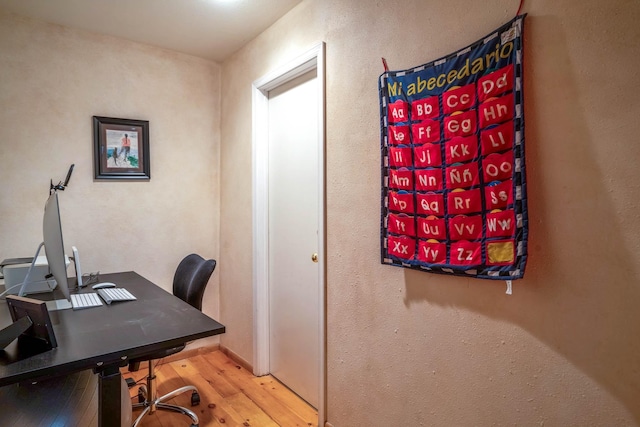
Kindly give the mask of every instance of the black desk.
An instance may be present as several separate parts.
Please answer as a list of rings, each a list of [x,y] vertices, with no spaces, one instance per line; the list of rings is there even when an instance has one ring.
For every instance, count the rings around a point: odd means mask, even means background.
[[[100,281],[114,282],[120,287],[124,287],[137,297],[136,301],[120,302],[100,307],[77,310],[72,309],[50,312],[58,347],[48,351],[28,357],[21,354],[15,341],[4,351],[0,350],[0,386],[26,381],[35,381],[73,373],[92,368],[99,376],[99,426],[105,427],[119,425],[121,412],[120,388],[121,377],[119,368],[125,365],[129,359],[148,355],[161,350],[174,347],[196,339],[224,333],[226,327],[134,272],[100,274]],[[0,327],[5,327],[11,323],[6,303],[0,304]],[[89,285],[81,292],[94,292]]]

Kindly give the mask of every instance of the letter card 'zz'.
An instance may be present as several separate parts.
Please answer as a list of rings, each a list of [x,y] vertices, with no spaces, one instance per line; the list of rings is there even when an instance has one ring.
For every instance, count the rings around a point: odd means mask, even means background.
[[[408,70],[384,72],[379,79],[381,123],[382,175],[381,263],[427,271],[488,279],[509,280],[522,278],[526,264],[528,227],[524,153],[523,71],[522,66],[523,51],[522,34],[525,15],[520,15],[486,37],[448,56]]]

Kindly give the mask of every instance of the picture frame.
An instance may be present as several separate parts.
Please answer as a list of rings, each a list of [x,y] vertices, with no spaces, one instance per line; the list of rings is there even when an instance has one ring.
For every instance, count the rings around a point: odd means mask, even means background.
[[[149,126],[149,121],[106,117],[98,116],[93,116],[94,164],[94,179],[99,180],[150,180]]]
[[[33,343],[42,346],[47,350],[57,347],[57,342],[50,317],[46,306],[46,302],[30,298],[13,295],[8,295],[6,298],[12,320],[16,323],[24,323],[23,330],[19,338],[24,337],[33,340]]]

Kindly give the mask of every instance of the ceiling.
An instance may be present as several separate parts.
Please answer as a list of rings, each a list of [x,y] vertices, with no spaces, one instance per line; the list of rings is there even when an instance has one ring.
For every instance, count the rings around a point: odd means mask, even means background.
[[[220,62],[250,41],[298,4],[302,0],[0,0],[0,9],[40,20],[79,29],[114,36],[146,44],[169,49]]]

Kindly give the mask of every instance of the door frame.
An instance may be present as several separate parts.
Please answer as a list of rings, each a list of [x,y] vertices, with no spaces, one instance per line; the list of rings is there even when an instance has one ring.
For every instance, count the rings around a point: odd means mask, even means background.
[[[318,426],[324,426],[325,421],[326,381],[326,286],[325,185],[325,42],[320,42],[304,53],[283,66],[254,81],[252,85],[252,156],[253,192],[252,196],[253,228],[253,372],[256,376],[269,375],[269,287],[268,202],[269,198],[268,183],[269,169],[268,154],[268,116],[269,110],[268,93],[279,86],[316,68],[319,94],[318,99],[318,192],[319,198],[318,211],[319,299],[319,361]]]

